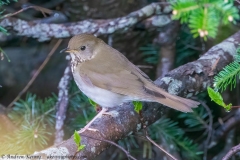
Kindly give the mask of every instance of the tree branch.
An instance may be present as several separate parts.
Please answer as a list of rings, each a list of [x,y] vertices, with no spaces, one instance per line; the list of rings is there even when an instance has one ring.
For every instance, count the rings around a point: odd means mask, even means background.
[[[186,64],[175,69],[166,74],[164,78],[155,80],[155,83],[160,87],[172,94],[179,95],[183,97],[189,97],[196,95],[200,92],[205,91],[207,87],[211,85],[214,75],[221,70],[225,66],[231,62],[234,54],[236,54],[236,49],[240,41],[240,31],[238,32],[221,43],[213,47],[197,60]],[[102,135],[106,136],[104,138],[111,141],[117,141],[135,132],[138,132],[142,128],[141,124],[149,126],[164,115],[169,108],[157,103],[144,103],[143,113],[141,122],[138,114],[134,110],[134,108],[131,103],[127,103],[120,106],[110,109],[111,115],[115,116],[104,115],[92,124],[91,128],[97,129],[100,133],[87,130],[84,134],[100,139]],[[107,142],[99,141],[85,137],[82,137],[81,144],[85,144],[87,146],[82,151],[77,154],[81,159],[93,159],[110,146]],[[72,137],[62,143],[39,152],[35,152],[34,155],[40,155],[43,157],[50,155],[62,155],[60,156],[74,155],[77,149],[77,148]],[[212,65],[216,65],[213,72]],[[217,64],[213,63],[218,60]]]
[[[224,156],[222,160],[228,160],[229,159],[238,152],[240,151],[240,143],[239,145],[232,147],[230,151]]]
[[[55,142],[53,143],[57,144],[63,141],[64,133],[63,129],[64,121],[66,117],[66,114],[69,100],[68,93],[68,89],[71,78],[72,80],[70,65],[68,65],[65,69],[64,74],[59,83],[58,87],[59,91],[58,96],[58,101],[56,105],[56,109],[57,111],[56,115],[55,136]]]
[[[58,24],[53,24],[39,23],[32,21],[28,22],[20,19],[12,18],[6,18],[0,21],[0,26],[5,27],[8,31],[16,33],[16,35],[36,38],[40,41],[46,41],[52,38],[66,38],[75,35],[83,33],[89,33],[98,35],[102,35],[111,34],[119,30],[126,31],[139,22],[150,17],[154,15],[161,14],[169,14],[171,11],[170,5],[167,3],[162,3],[153,3],[142,8],[142,9],[133,12],[124,17],[117,18],[113,19],[101,20],[96,20],[90,19],[77,22]],[[169,21],[166,21],[167,16],[161,17],[157,16],[152,22],[152,26],[159,26],[167,24],[172,21],[168,17]],[[2,35],[0,33],[0,40],[1,38]]]

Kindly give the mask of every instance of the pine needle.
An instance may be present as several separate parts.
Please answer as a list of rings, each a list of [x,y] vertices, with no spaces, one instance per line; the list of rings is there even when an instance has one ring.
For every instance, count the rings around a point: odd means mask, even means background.
[[[236,81],[238,76],[239,78],[240,74],[240,64],[236,61],[235,61],[233,62],[228,65],[220,72],[214,77],[214,86],[216,90],[220,89],[220,91],[222,91],[226,89],[229,84],[231,90],[236,87]]]

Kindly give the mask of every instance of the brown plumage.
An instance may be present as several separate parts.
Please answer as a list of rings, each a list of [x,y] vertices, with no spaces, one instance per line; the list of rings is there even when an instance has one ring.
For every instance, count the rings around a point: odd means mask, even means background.
[[[81,34],[73,37],[69,42],[68,49],[65,51],[70,53],[72,60],[72,70],[75,81],[80,89],[85,94],[90,98],[101,106],[107,108],[122,104],[122,103],[130,101],[149,101],[156,102],[160,103],[177,110],[185,112],[191,112],[193,108],[200,104],[197,102],[192,100],[179,97],[168,93],[162,89],[156,86],[148,77],[148,76],[133,64],[123,55],[119,52],[108,45],[100,39],[88,34]]]

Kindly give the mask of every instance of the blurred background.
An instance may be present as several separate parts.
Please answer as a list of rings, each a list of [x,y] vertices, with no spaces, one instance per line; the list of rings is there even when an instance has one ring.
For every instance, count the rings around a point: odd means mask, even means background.
[[[179,14],[182,9],[193,6],[192,1],[175,0],[177,1],[131,0],[45,0],[38,1],[34,0],[1,1],[1,16],[18,11],[23,8],[36,5],[54,11],[46,16],[43,11],[28,9],[14,16],[16,18],[37,23],[62,23],[75,22],[90,19],[110,19],[127,16],[131,12],[136,11],[154,2],[161,2],[170,8],[168,13],[161,15],[162,21],[155,25],[156,17],[153,16],[144,21],[140,21],[126,32],[118,31],[111,34],[99,36],[104,41],[121,52],[133,63],[146,73],[153,80],[162,77],[172,69],[197,59],[209,49],[235,33],[239,30],[239,9],[240,5],[237,1],[203,0],[199,1],[194,5],[202,9],[209,9],[209,14],[206,20],[205,24],[201,23],[201,11],[192,11],[186,14]],[[0,154],[31,154],[35,151],[41,150],[53,145],[55,140],[55,131],[59,83],[69,62],[69,58],[63,53],[58,53],[66,47],[70,37],[64,39],[58,47],[54,48],[59,39],[53,39],[41,42],[33,37],[19,36],[7,28],[8,35],[1,33],[0,40],[1,53],[0,72]],[[240,119],[237,115],[237,108],[229,112],[211,101],[206,91],[198,94],[197,99],[203,102],[205,106],[198,107],[193,113],[187,114],[171,110],[165,116],[149,127],[148,131],[152,139],[157,143],[161,145],[169,152],[179,159],[221,159],[231,148],[240,142],[240,131],[238,126]],[[73,134],[74,130],[80,130],[96,113],[94,107],[90,104],[88,98],[80,92],[74,81],[70,80],[68,86],[68,106],[63,127],[64,139],[68,139]],[[171,159],[149,142],[141,138],[140,134],[131,135],[117,143],[138,159]],[[127,159],[124,153],[115,147],[111,147],[95,159],[123,160]],[[227,88],[222,94],[225,104],[231,103],[237,106],[239,102],[239,84],[237,80],[237,87],[231,90]],[[214,4],[222,5],[225,17],[213,10],[219,7]],[[24,93],[23,89],[29,84],[30,79],[40,73]],[[50,58],[41,71],[39,67],[46,61],[46,57]],[[205,27],[205,29],[196,30],[197,25]],[[238,154],[232,159],[240,159]],[[187,19],[198,22],[193,24]],[[207,8],[212,4],[215,8]],[[220,15],[212,15],[212,11]],[[210,4],[206,8],[205,4]],[[17,96],[18,100],[14,101]]]

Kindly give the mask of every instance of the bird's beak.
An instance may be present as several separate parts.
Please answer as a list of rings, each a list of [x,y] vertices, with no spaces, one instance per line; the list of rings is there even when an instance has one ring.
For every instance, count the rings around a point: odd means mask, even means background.
[[[61,53],[65,52],[70,53],[72,51],[68,48],[64,48],[66,49],[63,49],[59,52]]]

